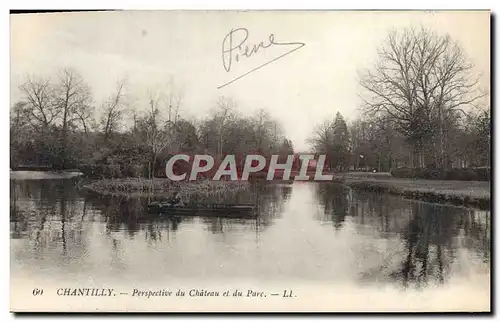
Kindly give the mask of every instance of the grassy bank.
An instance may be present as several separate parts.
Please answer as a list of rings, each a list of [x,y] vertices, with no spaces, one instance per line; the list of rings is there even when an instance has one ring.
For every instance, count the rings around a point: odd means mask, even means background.
[[[345,184],[353,188],[382,193],[389,193],[403,196],[407,198],[421,200],[430,202],[445,203],[479,208],[486,210],[490,210],[490,182],[475,181],[452,181],[448,180],[444,181],[439,180],[411,179],[394,178],[380,174],[378,176],[360,176],[345,174]]]
[[[78,177],[82,175],[82,172],[68,170],[62,171],[26,171],[10,171],[10,179],[15,180],[37,180],[60,179],[68,179]]]
[[[488,167],[481,167],[479,168],[464,168],[442,169],[413,168],[404,168],[394,169],[391,173],[393,177],[400,178],[422,179],[439,180],[469,181],[491,181],[491,169]]]

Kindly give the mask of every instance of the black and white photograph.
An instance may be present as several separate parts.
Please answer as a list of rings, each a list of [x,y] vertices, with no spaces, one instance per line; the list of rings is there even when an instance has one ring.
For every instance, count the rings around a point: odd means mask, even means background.
[[[10,151],[10,312],[390,312],[491,312],[492,239],[491,212],[492,155],[491,88],[491,12],[487,10],[340,11],[326,10],[120,10],[98,11],[10,13]]]

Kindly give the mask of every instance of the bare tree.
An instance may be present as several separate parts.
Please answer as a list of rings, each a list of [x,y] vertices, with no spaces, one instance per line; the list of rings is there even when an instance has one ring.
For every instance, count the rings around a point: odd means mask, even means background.
[[[175,125],[179,119],[180,115],[180,111],[184,97],[184,93],[183,89],[176,85],[172,77],[167,85],[166,93],[165,91],[164,95],[168,110],[168,121],[167,119],[168,124]]]
[[[95,107],[89,101],[89,104],[83,104],[76,108],[75,111],[74,124],[80,124],[82,127],[85,134],[88,135],[89,129],[90,127],[91,129],[94,123],[95,123],[94,114]]]
[[[32,137],[30,129],[27,128],[28,123],[25,110],[28,104],[24,101],[20,101],[15,103],[11,109],[10,114],[10,146],[11,160],[16,159],[16,147],[27,141]]]
[[[61,137],[62,145],[62,167],[66,166],[67,158],[68,132],[73,127],[77,126],[82,120],[83,111],[87,110],[92,104],[92,100],[90,88],[84,81],[82,76],[72,69],[63,69],[59,75],[59,83],[54,91],[54,101],[61,119],[62,125]]]
[[[165,125],[166,129],[165,138],[165,145],[163,149],[170,147],[170,150],[179,148],[181,144],[176,141],[179,119],[180,121],[180,112],[184,96],[183,90],[175,83],[173,78],[170,78],[170,80],[165,91],[162,95],[164,99],[168,113],[168,118]]]
[[[326,120],[320,124],[315,127],[313,135],[308,139],[308,143],[313,147],[314,151],[321,153],[329,153],[333,148],[333,143],[334,138],[333,129],[333,124],[330,120]]]
[[[478,80],[472,78],[472,71],[473,65],[467,61],[466,57],[460,46],[448,36],[440,36],[423,28],[417,31],[413,29],[407,29],[401,32],[394,31],[389,34],[386,44],[378,50],[379,61],[372,70],[365,71],[361,78],[360,83],[364,91],[361,95],[364,101],[365,112],[372,114],[387,114],[395,121],[396,129],[407,137],[414,147],[414,155],[418,156],[417,164],[422,167],[425,163],[423,159],[422,148],[425,141],[439,139],[438,163],[443,166],[443,120],[446,113],[456,110],[463,110],[467,106],[472,106],[485,94],[478,94]]]
[[[125,88],[127,79],[122,77],[117,83],[116,90],[103,104],[103,114],[101,118],[101,125],[104,133],[104,137],[105,143],[112,134],[118,130],[123,117],[124,112],[125,100]]]
[[[264,148],[269,148],[272,143],[278,142],[278,126],[271,118],[271,117],[267,111],[263,109],[259,109],[253,118],[255,128],[254,133],[254,139],[256,146],[259,151]],[[270,140],[273,134],[275,134],[275,141],[273,142]]]
[[[141,117],[137,115],[137,111],[132,111],[133,125],[132,131],[138,134],[146,143],[151,151],[153,164],[149,172],[151,177],[154,176],[155,167],[158,157],[161,153],[168,152],[178,149],[181,144],[176,142],[178,126],[181,120],[180,114],[183,98],[183,93],[180,88],[174,85],[173,78],[166,86],[152,90],[151,89],[149,95],[148,108],[145,115]]]
[[[50,82],[50,79],[46,79],[40,78],[36,79],[29,77],[27,79],[20,87],[22,93],[26,102],[26,105],[23,111],[26,115],[28,121],[35,131],[41,132],[46,131],[47,128],[54,123],[59,115],[60,110],[57,107],[53,98],[53,87]]]
[[[224,133],[226,129],[226,126],[232,118],[234,120],[236,104],[234,100],[230,99],[231,98],[220,97],[217,102],[214,118],[217,127],[218,149],[218,155],[221,159],[223,153],[224,137]]]
[[[25,117],[26,112],[25,111],[28,104],[28,103],[21,101],[15,103],[11,109],[10,114],[10,122],[11,130],[14,136],[16,136],[18,131],[26,125],[27,121]]]
[[[154,177],[154,169],[156,162],[158,154],[171,144],[171,137],[167,129],[167,123],[162,121],[159,105],[160,105],[160,100],[150,95],[150,108],[148,112],[142,125],[146,138],[146,143],[151,149],[153,156],[153,161],[152,165],[150,169],[150,174],[151,178]]]

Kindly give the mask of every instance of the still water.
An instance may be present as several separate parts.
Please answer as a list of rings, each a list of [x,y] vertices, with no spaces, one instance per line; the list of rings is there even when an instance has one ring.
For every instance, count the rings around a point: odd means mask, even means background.
[[[337,184],[299,183],[267,186],[262,192],[260,214],[256,219],[181,217],[143,219],[148,200],[137,198],[99,196],[76,188],[73,179],[59,180],[11,180],[10,215],[11,265],[11,281],[42,281],[50,279],[93,283],[127,281],[136,285],[153,285],[162,281],[184,281],[203,280],[215,283],[275,283],[281,281],[290,285],[337,285],[354,289],[366,286],[381,288],[389,286],[407,292],[419,292],[428,288],[445,288],[460,282],[462,292],[474,287],[477,279],[489,280],[491,235],[490,212],[407,200],[396,196],[361,192]]]

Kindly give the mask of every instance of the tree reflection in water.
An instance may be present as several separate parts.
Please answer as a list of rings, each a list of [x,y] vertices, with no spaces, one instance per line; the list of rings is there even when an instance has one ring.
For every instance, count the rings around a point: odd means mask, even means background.
[[[417,201],[410,201],[402,198],[389,195],[360,192],[354,192],[349,214],[357,224],[372,229],[376,229],[380,234],[380,238],[389,239],[402,239],[403,243],[402,253],[394,248],[387,258],[375,271],[365,272],[362,278],[369,278],[371,274],[380,278],[381,274],[400,282],[406,287],[411,285],[421,287],[431,283],[442,283],[450,276],[451,266],[458,257],[457,250],[465,248],[482,255],[482,261],[489,263],[490,259],[490,212],[473,210],[461,207],[447,206]],[[340,221],[345,221],[345,212],[347,201],[345,190],[335,188],[338,192],[337,196],[321,195],[326,205],[325,212],[330,211],[332,220],[337,228]],[[340,208],[335,210],[335,206]]]
[[[257,215],[255,219],[231,218],[217,217],[215,216],[202,218],[202,222],[206,224],[207,230],[215,234],[225,234],[237,229],[245,228],[250,230],[255,231],[257,240],[260,233],[263,229],[272,225],[273,221],[282,215],[285,203],[290,197],[292,189],[291,184],[275,184],[262,181],[257,181],[252,183],[251,193],[253,202],[256,206]]]
[[[10,206],[11,238],[29,238],[35,254],[42,256],[45,250],[55,250],[59,249],[64,259],[70,260],[72,256],[85,251],[85,243],[84,230],[78,225],[86,214],[85,201],[78,197],[77,191],[72,180],[10,180]],[[68,254],[68,247],[74,244],[79,244],[78,251]],[[78,213],[82,214],[81,220],[76,219]]]
[[[346,217],[349,213],[349,209],[352,198],[352,193],[350,189],[344,185],[338,184],[318,183],[317,188],[318,202],[323,208],[323,212],[319,213],[319,220],[332,222],[335,228],[335,229],[341,229]]]

